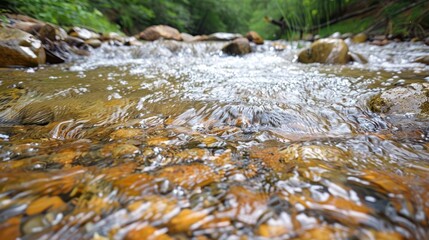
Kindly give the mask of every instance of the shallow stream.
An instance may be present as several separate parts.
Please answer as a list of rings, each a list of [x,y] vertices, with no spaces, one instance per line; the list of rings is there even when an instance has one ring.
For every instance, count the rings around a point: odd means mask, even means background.
[[[368,103],[372,97],[392,87],[429,81],[429,66],[412,62],[415,58],[429,54],[429,47],[419,43],[393,43],[382,47],[365,44],[351,45],[351,50],[368,58],[368,64],[352,63],[345,65],[302,64],[296,62],[297,51],[308,42],[270,42],[254,48],[254,52],[242,57],[224,56],[220,50],[224,43],[189,43],[158,41],[138,47],[116,47],[104,46],[94,51],[90,57],[65,64],[26,69],[0,69],[0,239],[170,239],[429,239],[429,117],[410,114],[381,114],[372,112]]]

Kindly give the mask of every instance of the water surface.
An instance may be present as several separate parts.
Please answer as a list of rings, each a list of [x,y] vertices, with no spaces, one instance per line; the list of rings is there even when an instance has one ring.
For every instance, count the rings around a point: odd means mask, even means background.
[[[429,48],[420,43],[392,43],[383,47],[361,44],[351,45],[351,50],[362,54],[369,60],[368,64],[352,63],[345,65],[300,64],[295,61],[297,52],[308,43],[270,42],[254,48],[254,52],[242,57],[224,56],[220,50],[224,43],[187,43],[160,41],[137,47],[103,47],[94,51],[90,57],[66,64],[29,69],[0,69],[0,235],[2,239],[154,239],[283,239],[352,239],[427,239],[429,235],[429,118],[412,114],[388,115],[371,112],[368,103],[373,96],[392,87],[429,81],[429,67],[412,61],[416,58],[429,54]]]

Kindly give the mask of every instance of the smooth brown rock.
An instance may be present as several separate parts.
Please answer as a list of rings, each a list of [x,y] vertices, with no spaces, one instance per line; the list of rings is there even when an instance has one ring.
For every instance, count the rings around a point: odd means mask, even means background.
[[[101,46],[102,44],[102,42],[98,39],[87,39],[89,40],[85,40],[85,44],[86,44],[94,48],[97,48]]]
[[[139,38],[143,40],[150,41],[154,41],[160,39],[160,38],[181,41],[182,39],[179,31],[176,29],[166,25],[155,25],[157,26],[152,26],[147,28],[142,32],[140,33]]]
[[[231,55],[243,55],[251,52],[251,48],[248,39],[244,38],[240,38],[236,39],[231,42],[223,47],[222,50],[225,53]]]
[[[7,67],[21,66],[26,67],[34,67],[40,64],[44,64],[46,60],[45,52],[42,46],[41,41],[37,39],[33,36],[23,31],[16,29],[4,28],[0,28],[0,66]]]
[[[355,43],[363,43],[367,41],[368,37],[365,33],[360,33],[352,37],[352,41]]]
[[[313,63],[317,62],[319,63],[340,64],[344,64],[350,61],[348,53],[348,47],[346,43],[341,39],[334,39],[329,38],[325,39],[321,39],[311,44],[310,48],[305,49],[299,53],[298,57],[298,61],[304,63]]]
[[[81,47],[81,46],[85,44],[84,40],[81,39],[76,37],[68,36],[65,40],[65,42],[71,46]]]
[[[246,34],[246,38],[250,41],[256,43],[254,44],[259,44],[259,45],[264,43],[264,39],[256,32],[255,31],[251,31]]]

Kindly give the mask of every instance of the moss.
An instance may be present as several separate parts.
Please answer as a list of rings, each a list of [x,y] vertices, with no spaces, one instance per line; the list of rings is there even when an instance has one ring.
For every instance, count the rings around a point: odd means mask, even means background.
[[[389,107],[387,103],[382,97],[381,99],[381,94],[378,95],[372,98],[369,102],[369,106],[370,110],[374,112],[385,113],[389,111],[390,109],[390,105]]]
[[[429,101],[424,102],[420,107],[422,115],[423,114],[429,114]]]

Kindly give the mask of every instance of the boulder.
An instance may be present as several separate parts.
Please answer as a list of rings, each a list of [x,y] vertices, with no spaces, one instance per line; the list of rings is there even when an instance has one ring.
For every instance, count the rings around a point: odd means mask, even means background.
[[[352,41],[355,43],[363,43],[367,41],[368,37],[365,33],[360,33],[356,34],[356,35],[352,37]]]
[[[389,114],[404,114],[408,113],[429,115],[429,83],[423,83],[421,84],[417,83],[412,83],[411,85],[405,86],[396,87],[385,91],[378,95],[372,98],[369,103],[369,106],[372,111],[377,112]]]
[[[305,49],[299,53],[298,57],[298,61],[304,63],[313,63],[317,62],[319,63],[340,64],[344,64],[350,61],[350,58],[348,54],[348,47],[346,43],[341,39],[336,39],[328,38],[326,39],[321,39],[311,44],[309,48]]]
[[[98,39],[101,37],[100,34],[96,33],[84,28],[77,27],[73,27],[69,32],[69,34],[70,36],[79,38],[84,40],[93,39]]]
[[[231,55],[243,55],[251,52],[251,49],[249,41],[247,38],[240,38],[236,39],[231,42],[223,47],[222,50],[225,53]]]
[[[176,29],[172,27],[165,25],[155,25],[157,26],[152,26],[147,28],[142,32],[139,34],[139,38],[143,40],[150,41],[154,41],[160,39],[160,38],[181,41],[182,39],[179,31]]]
[[[425,55],[427,56],[423,56],[416,59],[415,60],[414,62],[421,63],[428,65],[429,65],[429,55]]]
[[[45,63],[46,59],[45,52],[42,46],[41,41],[37,39],[32,35],[23,31],[16,29],[0,28],[0,66],[6,67],[17,66],[30,67],[34,67],[39,65]]]
[[[243,36],[240,34],[231,33],[217,32],[219,33],[214,33],[209,35],[206,40],[209,41],[231,41],[238,38],[242,38]]]
[[[246,38],[250,41],[256,43],[254,44],[259,44],[259,45],[264,43],[264,39],[256,32],[255,31],[251,31],[246,34]]]

